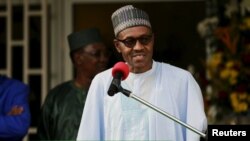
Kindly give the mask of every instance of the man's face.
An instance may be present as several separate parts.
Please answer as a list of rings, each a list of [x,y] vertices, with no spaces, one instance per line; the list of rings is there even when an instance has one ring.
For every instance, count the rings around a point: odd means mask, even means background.
[[[123,58],[128,64],[130,68],[130,72],[139,73],[141,73],[151,69],[152,65],[153,48],[154,40],[154,36],[150,28],[143,26],[138,26],[134,27],[128,28],[120,32],[117,37],[114,41],[115,46],[118,52],[122,54]]]
[[[87,74],[93,75],[93,76],[100,72],[105,70],[107,67],[108,62],[109,58],[109,54],[107,49],[103,43],[92,43],[94,44],[90,44],[83,48],[78,59],[79,64],[78,65],[78,69],[86,73]]]

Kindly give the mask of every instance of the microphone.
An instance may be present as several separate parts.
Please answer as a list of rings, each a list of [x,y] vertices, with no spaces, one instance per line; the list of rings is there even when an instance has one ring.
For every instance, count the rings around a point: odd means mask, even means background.
[[[115,64],[112,70],[112,76],[114,77],[112,81],[108,90],[108,95],[111,96],[112,96],[118,92],[119,92],[119,88],[120,86],[121,80],[125,80],[127,77],[129,73],[129,69],[128,65],[123,62],[119,62]]]

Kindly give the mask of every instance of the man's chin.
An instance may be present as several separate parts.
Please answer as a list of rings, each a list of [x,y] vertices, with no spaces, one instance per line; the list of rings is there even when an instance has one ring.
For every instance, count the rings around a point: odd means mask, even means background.
[[[97,70],[99,70],[99,72],[101,72],[107,69],[106,67],[101,67]]]
[[[137,62],[135,63],[133,63],[133,68],[136,69],[141,69],[145,67],[145,63],[140,62],[142,63]]]

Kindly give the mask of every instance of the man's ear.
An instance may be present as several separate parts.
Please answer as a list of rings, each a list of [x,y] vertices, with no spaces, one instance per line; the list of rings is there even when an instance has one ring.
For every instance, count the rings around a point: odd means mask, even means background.
[[[120,47],[120,43],[115,39],[114,38],[113,42],[116,49],[118,53],[121,53]]]

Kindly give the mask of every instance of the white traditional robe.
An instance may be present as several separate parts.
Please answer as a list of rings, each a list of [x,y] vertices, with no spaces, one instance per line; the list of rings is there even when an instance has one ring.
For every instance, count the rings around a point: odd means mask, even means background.
[[[97,75],[93,80],[89,90],[85,107],[83,113],[78,135],[77,140],[156,140],[179,141],[199,141],[200,136],[176,122],[151,109],[139,102],[120,93],[110,96],[107,93],[108,89],[113,78],[111,72],[111,68]],[[207,129],[207,121],[204,110],[203,100],[200,88],[190,73],[182,69],[163,63],[153,61],[152,69],[146,72],[139,74],[130,73],[127,79],[121,82],[123,88],[131,91],[132,93],[154,105],[184,122],[203,132]]]

